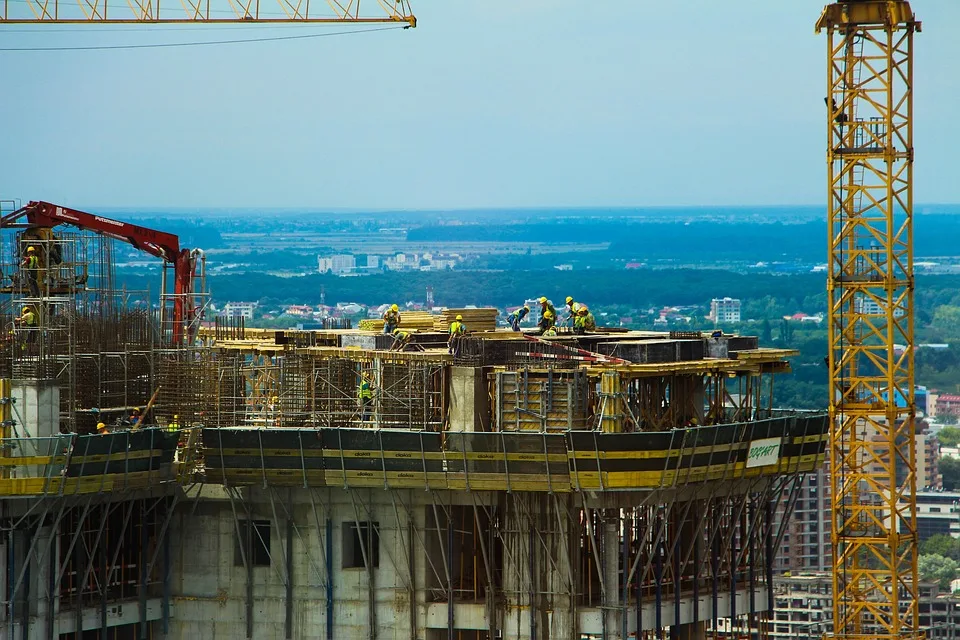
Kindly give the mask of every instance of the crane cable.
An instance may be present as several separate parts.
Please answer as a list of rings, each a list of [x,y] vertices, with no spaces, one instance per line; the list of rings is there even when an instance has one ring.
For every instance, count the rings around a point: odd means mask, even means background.
[[[117,45],[100,45],[53,47],[22,47],[0,48],[0,52],[41,52],[74,51],[123,50],[161,48],[212,46],[253,43],[297,40],[378,32],[409,28],[409,25],[397,26],[381,27],[343,31],[295,35],[210,41],[202,41],[175,43],[160,43]]]

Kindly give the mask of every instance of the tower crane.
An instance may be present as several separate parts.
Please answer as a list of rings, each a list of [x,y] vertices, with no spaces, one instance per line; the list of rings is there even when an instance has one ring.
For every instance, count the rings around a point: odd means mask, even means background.
[[[916,468],[914,374],[912,131],[913,95],[913,35],[922,29],[906,0],[840,0],[824,8],[815,28],[827,34],[827,136],[829,251],[828,312],[831,433],[830,452],[833,564],[833,636],[841,640],[888,640],[919,637],[916,502]],[[330,1],[331,15],[313,13],[306,0],[277,0],[278,14],[267,13],[274,4],[259,0],[189,0],[164,6],[143,0],[70,0],[27,0],[23,3],[0,2],[0,23],[300,23],[394,23],[417,26],[408,0],[370,0]]]
[[[919,637],[914,371],[913,172],[913,35],[921,30],[908,2],[900,0],[846,0],[827,5],[815,27],[827,34],[827,110],[828,220],[829,224],[828,315],[831,432],[829,457],[832,501],[833,591],[833,636],[842,640],[887,640]]]

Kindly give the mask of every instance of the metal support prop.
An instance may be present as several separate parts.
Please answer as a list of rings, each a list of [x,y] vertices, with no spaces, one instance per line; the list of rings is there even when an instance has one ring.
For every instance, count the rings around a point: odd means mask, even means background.
[[[326,523],[326,584],[326,636],[327,640],[333,640],[334,636],[334,601],[333,590],[334,586],[333,571],[333,523],[331,518],[327,518]]]
[[[286,521],[286,592],[285,621],[285,636],[286,640],[291,640],[293,636],[293,557],[292,549],[293,541],[293,521],[289,517]]]
[[[140,570],[139,599],[140,631],[140,640],[147,640],[148,636],[147,623],[147,600],[148,564],[146,561],[146,553],[149,541],[147,527],[146,501],[141,501],[140,540]]]

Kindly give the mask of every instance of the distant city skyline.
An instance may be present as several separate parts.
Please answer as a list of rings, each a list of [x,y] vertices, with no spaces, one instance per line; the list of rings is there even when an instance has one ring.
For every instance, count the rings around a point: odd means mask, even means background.
[[[418,29],[216,47],[50,52],[0,51],[5,82],[0,111],[5,133],[0,165],[0,198],[41,199],[84,207],[180,208],[252,207],[370,210],[467,210],[480,208],[813,205],[826,201],[825,36],[813,33],[823,0],[785,3],[741,0],[733,11],[727,3],[691,0],[682,5],[610,0],[595,12],[572,0],[490,0],[481,4],[419,0],[412,5],[419,19]],[[951,33],[960,16],[959,3],[916,3],[924,28],[916,39],[915,198],[918,203],[960,202],[960,185],[953,177],[953,151],[960,142],[952,114],[960,92],[960,43]],[[0,27],[1,48],[191,42],[225,39],[231,28],[198,25],[194,28]],[[234,27],[247,37],[323,32],[322,27]]]

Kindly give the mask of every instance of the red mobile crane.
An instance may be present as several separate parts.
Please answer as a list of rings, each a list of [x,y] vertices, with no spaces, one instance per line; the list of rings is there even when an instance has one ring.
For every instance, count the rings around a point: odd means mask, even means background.
[[[172,341],[174,345],[182,345],[187,330],[195,319],[195,312],[193,299],[196,262],[190,249],[181,249],[178,236],[171,234],[41,201],[32,201],[25,206],[3,217],[0,221],[0,226],[7,227],[26,217],[27,227],[49,229],[59,225],[69,225],[86,230],[90,230],[128,243],[137,249],[160,258],[174,266],[174,292]]]

